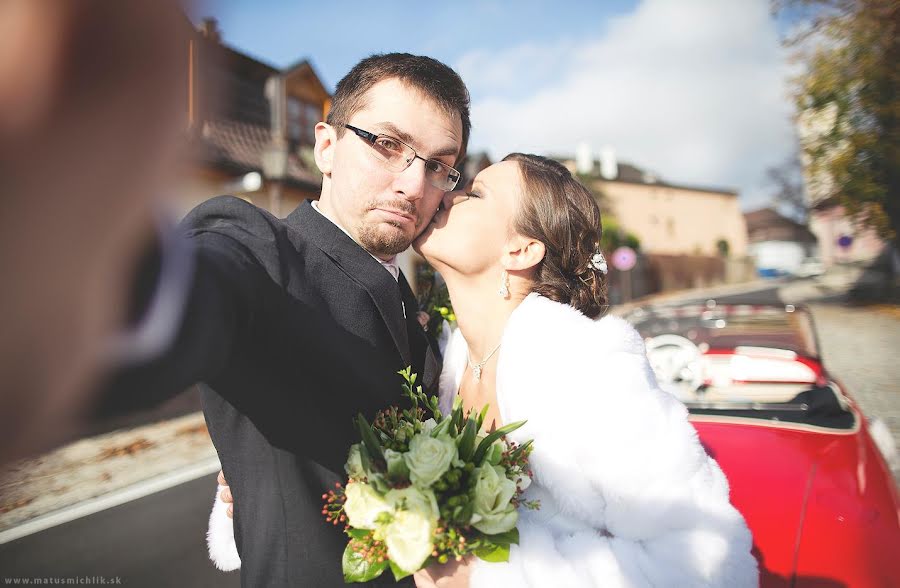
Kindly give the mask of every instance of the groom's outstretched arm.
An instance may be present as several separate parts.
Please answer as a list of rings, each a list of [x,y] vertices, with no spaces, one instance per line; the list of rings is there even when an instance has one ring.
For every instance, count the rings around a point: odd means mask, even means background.
[[[223,197],[202,203],[188,215],[180,226],[180,234],[190,245],[185,255],[189,255],[192,269],[173,334],[164,346],[147,357],[124,360],[114,368],[102,387],[94,418],[151,407],[165,401],[195,383],[212,379],[223,369],[234,347],[245,333],[259,308],[265,304],[263,299],[274,287],[259,258],[260,243],[274,243],[269,217],[254,207],[235,198]],[[150,298],[142,284],[152,285],[157,282],[147,274],[158,273],[160,264],[151,254],[138,276],[132,302],[139,306]]]

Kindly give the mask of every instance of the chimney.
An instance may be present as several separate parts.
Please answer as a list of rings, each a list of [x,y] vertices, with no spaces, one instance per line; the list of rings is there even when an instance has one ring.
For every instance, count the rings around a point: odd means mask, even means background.
[[[287,113],[285,81],[283,75],[272,75],[268,79],[265,85],[265,94],[270,106],[270,128],[273,140],[285,142],[287,133]]]
[[[214,18],[208,17],[203,19],[200,27],[200,31],[204,38],[217,43],[221,41],[221,35],[218,26],[218,21]]]
[[[585,142],[580,142],[576,148],[576,167],[577,173],[584,175],[588,175],[592,173],[594,165],[593,157],[589,143]]]
[[[612,147],[606,146],[600,150],[600,172],[602,177],[607,180],[615,180],[618,176],[618,166],[615,152]]]

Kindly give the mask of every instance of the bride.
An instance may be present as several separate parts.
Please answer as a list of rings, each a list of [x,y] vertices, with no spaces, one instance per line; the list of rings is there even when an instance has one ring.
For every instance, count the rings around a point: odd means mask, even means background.
[[[441,381],[441,403],[446,410],[458,393],[466,409],[490,404],[486,428],[524,419],[528,423],[509,436],[518,443],[534,439],[531,465],[535,477],[524,498],[541,501],[539,511],[521,510],[518,526],[521,538],[506,563],[489,563],[475,558],[430,567],[414,575],[417,586],[525,587],[638,586],[758,586],[757,562],[751,554],[752,538],[743,518],[729,502],[729,486],[719,466],[704,451],[681,403],[657,387],[640,336],[625,321],[609,315],[597,320],[606,310],[606,263],[599,251],[600,212],[591,194],[560,163],[534,155],[514,154],[479,173],[469,190],[447,193],[440,210],[414,246],[446,280],[459,327],[447,347]]]

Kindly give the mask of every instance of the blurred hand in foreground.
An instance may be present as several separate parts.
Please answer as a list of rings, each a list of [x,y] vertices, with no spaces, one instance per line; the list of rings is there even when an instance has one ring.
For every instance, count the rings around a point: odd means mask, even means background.
[[[36,0],[5,0],[0,3],[0,189],[4,209],[0,219],[0,325],[0,464],[47,448],[73,435],[80,412],[88,408],[89,392],[107,366],[110,339],[123,325],[128,290],[140,252],[146,250],[154,231],[154,212],[171,179],[182,132],[186,127],[189,22],[173,0],[132,0],[128,2]]]

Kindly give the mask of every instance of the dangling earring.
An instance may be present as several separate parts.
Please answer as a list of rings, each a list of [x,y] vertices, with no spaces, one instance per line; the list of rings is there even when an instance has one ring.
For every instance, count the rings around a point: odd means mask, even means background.
[[[499,287],[498,294],[503,298],[509,298],[509,278],[508,273],[504,270],[502,273],[500,289]]]

